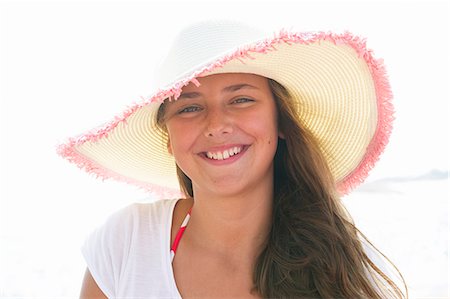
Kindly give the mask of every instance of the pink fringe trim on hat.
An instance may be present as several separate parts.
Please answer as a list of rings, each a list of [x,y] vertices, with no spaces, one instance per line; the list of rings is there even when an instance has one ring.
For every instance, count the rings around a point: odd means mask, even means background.
[[[110,178],[135,185],[155,195],[166,197],[178,197],[182,194],[178,190],[173,190],[149,183],[135,180],[125,177],[108,169],[85,157],[76,151],[76,147],[88,141],[93,142],[105,137],[119,124],[126,121],[128,117],[142,107],[154,102],[162,102],[167,98],[175,100],[180,96],[182,88],[191,82],[198,86],[199,82],[196,78],[213,70],[221,67],[230,60],[245,58],[254,59],[250,53],[266,53],[277,50],[275,46],[282,43],[293,44],[312,44],[322,40],[331,42],[337,45],[347,45],[352,47],[367,63],[373,78],[376,91],[378,111],[378,124],[373,138],[368,147],[365,155],[356,169],[341,181],[337,183],[338,192],[345,195],[364,181],[384,150],[390,137],[394,118],[393,114],[392,95],[383,61],[374,58],[371,50],[366,48],[366,40],[347,32],[340,34],[321,32],[293,33],[282,30],[273,37],[248,46],[242,47],[216,61],[176,83],[168,89],[160,90],[149,99],[142,98],[142,103],[136,103],[130,106],[112,121],[77,137],[69,138],[67,142],[57,146],[57,153],[75,164],[80,168],[104,180]]]
[[[364,180],[368,177],[369,173],[379,159],[389,141],[390,136],[393,128],[394,116],[394,108],[392,102],[393,97],[389,83],[387,79],[387,75],[383,60],[374,60],[370,52],[367,58],[365,58],[368,63],[374,80],[377,99],[378,115],[377,125],[375,133],[371,141],[366,150],[366,153],[356,169],[343,180],[337,184],[338,192],[343,195],[347,194],[357,186],[364,182]]]
[[[59,145],[57,149],[58,154],[75,164],[81,169],[104,181],[110,179],[131,184],[151,193],[157,195],[162,198],[179,198],[185,196],[178,190],[172,189],[149,183],[131,179],[106,168],[82,155],[75,150],[75,146],[79,145],[74,138],[70,143]],[[108,136],[106,134],[102,136]],[[84,142],[88,140],[87,138]]]

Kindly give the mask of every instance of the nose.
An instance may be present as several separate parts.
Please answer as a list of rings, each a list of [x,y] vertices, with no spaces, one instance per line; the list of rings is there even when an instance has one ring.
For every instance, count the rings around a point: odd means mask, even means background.
[[[233,130],[231,118],[223,111],[219,109],[209,110],[206,121],[205,136],[210,138],[213,137],[223,137],[233,132]]]

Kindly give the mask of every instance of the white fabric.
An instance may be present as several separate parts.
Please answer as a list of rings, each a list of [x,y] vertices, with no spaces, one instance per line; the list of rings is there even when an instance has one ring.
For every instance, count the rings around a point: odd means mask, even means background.
[[[172,216],[177,199],[161,200],[154,203],[140,204],[133,204],[113,214],[104,225],[95,230],[88,238],[82,248],[82,252],[92,275],[98,286],[108,298],[181,298],[175,283],[170,256],[170,243]]]

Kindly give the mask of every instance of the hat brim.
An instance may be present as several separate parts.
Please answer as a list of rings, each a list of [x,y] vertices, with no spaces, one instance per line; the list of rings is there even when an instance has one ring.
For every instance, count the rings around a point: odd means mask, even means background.
[[[238,47],[192,70],[181,79],[171,83],[165,88],[129,108],[109,123],[91,131],[69,140],[58,147],[59,154],[87,171],[105,179],[112,178],[142,187],[157,197],[181,197],[176,174],[175,159],[168,153],[165,133],[154,125],[155,115],[162,101],[168,98],[177,99],[183,87],[192,82],[198,84],[196,78],[219,73],[252,73],[276,80],[288,89],[294,99],[301,122],[316,136],[337,184],[338,192],[346,194],[365,179],[387,144],[392,128],[393,116],[392,95],[383,62],[374,58],[372,52],[367,49],[365,40],[348,33],[338,34],[320,32],[314,33],[293,33],[282,31],[273,37]]]

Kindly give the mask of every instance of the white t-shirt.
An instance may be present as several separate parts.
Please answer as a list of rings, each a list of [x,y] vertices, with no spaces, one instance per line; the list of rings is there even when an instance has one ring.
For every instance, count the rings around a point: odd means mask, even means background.
[[[171,231],[173,212],[177,199],[155,201],[154,203],[138,204],[133,204],[117,212],[107,219],[106,223],[93,232],[88,238],[82,248],[82,252],[92,275],[98,286],[108,298],[181,298],[175,282],[170,253]],[[395,276],[384,261],[371,248],[366,246],[363,241],[366,251],[371,260],[380,267],[382,271],[396,281]]]
[[[173,210],[178,199],[162,200],[153,203],[139,204],[133,204],[117,212],[108,218],[107,222],[92,233],[88,238],[82,248],[82,252],[92,275],[98,286],[108,298],[181,298],[175,283],[170,254],[171,229]]]

